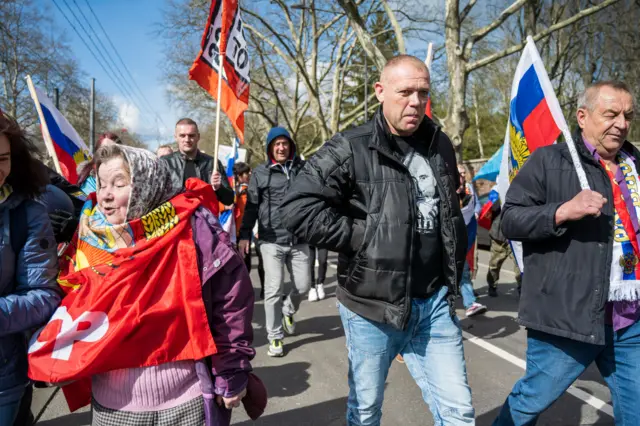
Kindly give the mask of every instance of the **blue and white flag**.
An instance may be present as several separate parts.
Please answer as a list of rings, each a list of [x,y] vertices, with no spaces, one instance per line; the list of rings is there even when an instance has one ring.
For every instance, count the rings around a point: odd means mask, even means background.
[[[223,228],[230,236],[232,242],[236,243],[236,237],[235,208],[235,203],[230,207],[228,207],[220,213],[219,219]],[[235,163],[238,158],[239,139],[235,138],[233,146],[233,151],[227,160],[226,171],[226,176],[232,188],[235,188],[234,175],[233,171]]]

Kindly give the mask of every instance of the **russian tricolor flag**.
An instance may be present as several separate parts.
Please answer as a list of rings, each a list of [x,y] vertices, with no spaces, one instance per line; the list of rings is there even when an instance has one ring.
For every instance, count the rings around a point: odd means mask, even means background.
[[[533,151],[541,147],[553,144],[561,133],[570,134],[559,103],[543,63],[532,38],[528,37],[527,42],[516,70],[512,87],[509,118],[506,134],[500,171],[497,180],[499,199],[504,201],[510,183],[526,161]],[[520,270],[523,271],[522,254],[522,247],[520,243],[510,242]]]
[[[33,101],[38,102],[42,112],[41,121],[41,125],[44,138],[47,140],[47,131],[53,144],[53,148],[57,157],[60,167],[61,174],[72,184],[76,184],[78,180],[77,167],[84,162],[90,161],[91,155],[88,148],[76,131],[46,95],[43,91],[34,86],[34,88],[37,98]]]
[[[235,203],[231,208],[221,205],[221,212],[219,218],[222,227],[231,237],[231,241],[235,243],[236,239],[236,235],[235,210]],[[233,189],[235,189],[235,183],[233,169],[238,157],[239,139],[235,137],[233,153],[228,159],[226,169],[226,175]]]
[[[234,185],[234,165],[238,158],[239,140],[236,136],[234,139],[233,153],[228,159],[226,170],[226,174],[227,178],[232,186],[233,189]]]

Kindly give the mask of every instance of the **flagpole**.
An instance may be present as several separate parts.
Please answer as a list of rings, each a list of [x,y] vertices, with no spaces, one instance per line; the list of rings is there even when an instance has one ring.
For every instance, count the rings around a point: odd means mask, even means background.
[[[428,45],[428,49],[427,54],[425,61],[425,63],[430,73],[431,69],[431,65],[433,57],[433,43],[430,42]]]
[[[216,117],[215,135],[214,150],[214,173],[218,171],[218,160],[219,138],[220,121],[221,109],[221,102],[223,75],[224,60],[224,56],[226,56],[226,52],[219,51],[219,59],[218,82],[217,94]],[[222,2],[221,7],[222,9],[224,6],[224,2]],[[222,34],[220,37],[222,38]]]
[[[34,103],[39,116],[44,141],[47,149],[54,162],[55,168],[58,173],[62,175],[62,171],[60,165],[46,122],[40,103],[38,99],[36,91],[32,81],[30,75],[27,75],[26,78],[29,91]]]

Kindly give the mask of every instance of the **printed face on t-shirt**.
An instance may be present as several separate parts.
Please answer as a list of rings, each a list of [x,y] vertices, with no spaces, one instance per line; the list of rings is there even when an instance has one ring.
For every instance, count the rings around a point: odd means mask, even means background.
[[[433,232],[438,228],[439,214],[439,197],[437,193],[437,184],[432,170],[426,159],[421,155],[415,153],[410,156],[407,166],[414,182],[414,187],[416,204],[417,224],[417,233],[428,233]]]

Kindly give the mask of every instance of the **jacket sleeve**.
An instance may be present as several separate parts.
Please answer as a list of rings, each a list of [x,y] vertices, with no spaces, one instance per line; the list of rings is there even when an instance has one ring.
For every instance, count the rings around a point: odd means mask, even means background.
[[[253,174],[252,173],[247,191],[245,208],[239,235],[239,240],[251,240],[254,227],[258,218],[259,201],[259,194],[258,177],[259,171],[257,167]]]
[[[501,225],[504,236],[510,240],[526,242],[537,242],[556,237],[562,236],[567,229],[563,226],[555,226],[555,213],[562,203],[558,202],[548,203],[546,199],[547,189],[547,173],[545,165],[548,150],[541,148],[533,153],[511,183],[506,195],[506,199],[502,210]]]
[[[75,217],[78,218],[80,217],[82,208],[86,199],[82,191],[79,187],[68,182],[65,178],[60,175],[55,171],[48,167],[47,168],[48,173],[51,183],[51,184],[64,191],[70,198],[74,206],[75,213]]]
[[[220,160],[218,160],[218,169],[222,176],[222,183],[220,188],[215,192],[218,199],[221,203],[227,206],[233,205],[235,195],[229,181],[224,174],[225,169]]]
[[[53,233],[45,207],[34,201],[25,201],[28,205],[26,210],[27,214],[27,239],[21,251],[16,256],[15,282],[16,286],[15,291],[4,297],[0,297],[0,336],[26,331],[39,326],[47,322],[61,301],[61,294],[57,284],[58,264],[56,245]]]
[[[355,251],[360,245],[364,236],[366,217],[355,218],[348,214],[348,208],[355,184],[353,152],[349,141],[340,135],[336,135],[321,148],[305,165],[293,182],[281,205],[281,217],[286,228],[311,245],[339,252],[348,253]]]
[[[228,398],[241,392],[246,386],[248,379],[248,373],[252,369],[250,361],[255,355],[255,351],[252,346],[253,340],[253,331],[251,321],[253,316],[254,298],[253,289],[249,275],[239,255],[235,254],[218,274],[226,275],[221,280],[216,274],[207,283],[210,287],[207,292],[211,296],[210,303],[211,307],[210,320],[212,333],[218,352],[211,357],[213,374],[215,378],[215,393]]]

